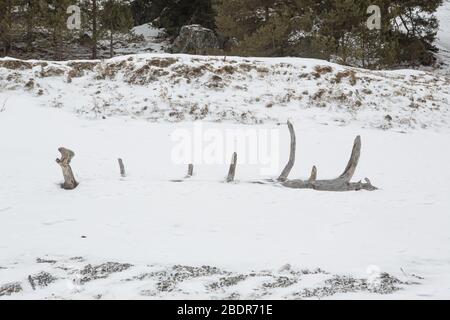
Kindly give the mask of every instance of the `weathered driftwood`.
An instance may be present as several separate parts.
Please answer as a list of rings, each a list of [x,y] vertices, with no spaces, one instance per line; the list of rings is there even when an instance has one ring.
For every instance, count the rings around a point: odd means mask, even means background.
[[[278,181],[283,182],[287,180],[290,173],[295,163],[296,151],[296,137],[294,128],[291,122],[289,120],[287,123],[290,133],[291,140],[289,161],[278,179]]]
[[[194,166],[193,164],[189,164],[188,166],[188,170],[187,175],[183,178],[185,179],[179,179],[171,180],[171,182],[179,183],[183,182],[187,179],[189,179],[193,176],[194,170]]]
[[[126,172],[123,160],[120,157],[118,160],[120,171],[120,173],[122,177],[126,177]]]
[[[357,168],[361,153],[361,136],[356,137],[350,159],[342,175],[335,179],[327,180],[317,180],[317,169],[314,165],[309,180],[303,180],[298,179],[294,180],[287,180],[288,176],[295,162],[295,133],[292,124],[288,123],[289,129],[291,132],[291,153],[289,162],[279,179],[280,183],[285,187],[299,189],[312,189],[322,191],[352,191],[367,190],[372,191],[378,189],[373,186],[370,180],[366,178],[364,181],[353,183],[351,181]]]
[[[311,183],[312,183],[316,182],[317,178],[317,174],[318,174],[316,166],[313,166],[311,174],[309,181]]]
[[[232,157],[232,159],[228,175],[226,181],[228,183],[230,183],[234,181],[235,177],[237,162],[237,153],[235,152]]]
[[[188,172],[186,178],[187,179],[192,177],[193,176],[194,166],[193,164],[189,164],[188,167]]]
[[[70,190],[71,190],[75,189],[78,185],[77,181],[75,179],[72,169],[70,165],[71,161],[75,155],[76,154],[72,151],[68,149],[62,147],[58,149],[61,154],[61,159],[56,159],[56,162],[60,165],[62,169],[65,182],[61,185],[63,189]]]

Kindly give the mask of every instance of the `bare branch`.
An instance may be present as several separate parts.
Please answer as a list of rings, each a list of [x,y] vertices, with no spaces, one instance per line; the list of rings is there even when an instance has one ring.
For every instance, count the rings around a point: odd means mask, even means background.
[[[278,179],[278,181],[282,182],[287,180],[290,173],[295,163],[296,151],[296,137],[294,128],[291,122],[287,120],[287,124],[290,132],[291,141],[290,148],[290,153],[289,160],[286,166]]]
[[[357,136],[354,142],[354,144],[351,156],[346,168],[343,174],[337,179],[341,179],[345,182],[350,182],[353,177],[359,162],[361,151],[361,137]]]

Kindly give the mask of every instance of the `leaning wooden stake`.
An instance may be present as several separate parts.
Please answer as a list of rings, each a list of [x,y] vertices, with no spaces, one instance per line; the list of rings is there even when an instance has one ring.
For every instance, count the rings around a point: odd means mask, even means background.
[[[291,133],[291,153],[289,162],[279,179],[282,185],[289,188],[304,189],[312,189],[322,191],[351,191],[366,190],[370,191],[377,190],[377,188],[373,186],[370,180],[366,178],[364,182],[360,181],[355,183],[351,182],[357,168],[360,159],[362,143],[360,136],[357,136],[354,143],[350,159],[342,175],[335,179],[327,180],[317,180],[317,169],[314,165],[309,180],[288,180],[287,178],[295,162],[295,133],[292,124],[288,123],[289,129]]]
[[[75,179],[72,169],[70,165],[71,161],[75,155],[76,154],[72,151],[68,149],[62,147],[58,149],[61,154],[61,159],[56,159],[56,162],[60,165],[62,169],[65,182],[61,185],[63,189],[70,190],[71,190],[75,189],[78,185],[77,181]]]
[[[237,154],[236,151],[233,155],[232,160],[229,171],[226,181],[228,183],[233,182],[235,178],[236,169],[237,163]]]
[[[118,160],[119,163],[120,173],[122,177],[126,177],[126,173],[124,164],[122,159],[120,157]]]
[[[291,122],[289,120],[287,123],[290,133],[291,140],[290,149],[290,153],[289,160],[286,166],[278,179],[278,181],[282,182],[287,180],[290,173],[295,163],[296,151],[296,137],[294,128]]]
[[[188,168],[188,172],[186,178],[191,178],[193,176],[194,166],[193,164],[189,164]]]

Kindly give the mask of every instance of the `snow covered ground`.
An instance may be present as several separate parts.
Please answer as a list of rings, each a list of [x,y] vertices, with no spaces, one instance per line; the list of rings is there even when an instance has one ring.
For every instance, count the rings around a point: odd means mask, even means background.
[[[30,73],[42,71],[40,66],[29,68],[1,69],[2,85],[0,101],[5,101],[0,117],[0,149],[2,153],[0,171],[0,282],[4,294],[14,292],[20,284],[22,291],[2,298],[302,298],[308,297],[356,298],[448,298],[450,294],[450,241],[449,154],[448,93],[436,83],[449,81],[442,77],[433,82],[421,82],[432,75],[417,72],[377,73],[359,71],[380,79],[379,84],[370,86],[377,97],[384,98],[378,90],[391,83],[407,87],[413,76],[416,92],[433,93],[440,112],[421,104],[414,122],[428,125],[428,130],[396,122],[382,131],[373,119],[384,117],[386,110],[403,117],[401,99],[378,108],[362,105],[359,111],[331,108],[282,106],[264,107],[263,101],[252,109],[258,123],[249,126],[226,113],[218,123],[217,113],[207,113],[202,123],[206,129],[258,129],[279,131],[279,166],[286,162],[289,142],[287,128],[276,121],[291,118],[295,122],[298,138],[298,160],[291,177],[307,177],[312,165],[318,165],[320,178],[334,177],[342,171],[348,158],[353,138],[360,133],[363,139],[363,154],[355,179],[369,178],[381,189],[375,192],[327,193],[287,189],[272,185],[256,185],[248,182],[263,178],[260,165],[238,165],[237,184],[223,184],[228,164],[196,165],[194,178],[182,183],[171,182],[185,176],[186,166],[173,163],[172,152],[175,144],[170,136],[179,129],[194,130],[190,117],[170,122],[156,121],[131,110],[137,105],[132,98],[153,105],[161,103],[153,88],[167,83],[129,84],[120,70],[114,80],[95,80],[95,70],[68,83],[66,74],[34,77],[34,86],[28,85]],[[221,107],[229,100],[229,108],[240,113],[252,104],[246,99],[251,90],[242,95],[224,97],[226,88],[191,89],[186,81],[184,88],[191,101],[207,99]],[[69,147],[77,153],[72,166],[81,185],[74,191],[60,190],[61,172],[54,160],[59,146]],[[295,95],[311,85],[317,80],[292,81]],[[319,62],[292,58],[292,65],[303,65],[307,71]],[[128,171],[126,179],[119,176],[117,157],[123,158]],[[112,102],[87,109],[89,101],[101,101],[109,96]],[[332,121],[352,112],[349,122]],[[50,64],[42,69],[47,72],[51,65],[64,69],[66,64]],[[254,76],[259,87],[267,78]],[[153,62],[154,56],[133,58]],[[268,59],[257,64],[276,64]],[[267,82],[268,93],[276,88]],[[49,264],[36,259],[55,260]],[[125,265],[105,265],[108,261]],[[202,59],[183,56],[176,59]],[[279,270],[288,263],[293,267]]]
[[[160,54],[144,54],[99,61],[44,62],[0,59],[0,299],[199,299],[353,299],[450,299],[450,176],[449,75],[407,70],[378,72],[343,67],[318,60],[221,58]],[[188,166],[174,161],[175,135],[194,133],[199,126],[207,133],[221,137],[232,131],[275,134],[274,147],[269,150],[276,169],[272,175],[264,172],[265,164],[244,162],[240,153],[236,183],[224,184],[232,150],[226,150],[220,163],[195,163],[195,176],[183,181]],[[297,134],[297,162],[291,174],[291,178],[307,178],[313,165],[318,166],[319,178],[334,178],[344,170],[355,135],[361,135],[364,149],[354,181],[368,177],[380,190],[369,192],[334,193],[287,189],[275,184],[255,184],[251,182],[278,175],[288,158],[289,136],[285,122],[288,118],[294,122]],[[60,145],[76,152],[72,166],[80,185],[74,192],[60,189],[61,171],[55,161]],[[120,156],[125,162],[127,177],[120,177],[117,160]],[[206,144],[211,136],[201,136]]]
[[[5,89],[5,98],[23,89],[40,105],[58,108],[62,107],[92,118],[129,117],[158,122],[164,121],[175,122],[194,120],[227,121],[248,124],[285,122],[287,118],[298,121],[328,124],[333,123],[343,126],[354,124],[367,128],[390,129],[401,131],[432,128],[446,130],[450,122],[449,104],[450,96],[449,77],[411,70],[389,71],[372,71],[345,67],[319,60],[309,59],[251,59],[232,57],[227,58],[161,54],[141,54],[100,61],[41,62],[0,59],[0,87]]]

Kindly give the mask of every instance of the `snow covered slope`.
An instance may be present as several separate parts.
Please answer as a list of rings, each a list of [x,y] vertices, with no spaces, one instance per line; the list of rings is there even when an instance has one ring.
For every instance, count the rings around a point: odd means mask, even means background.
[[[442,299],[450,297],[450,222],[449,119],[449,78],[416,71],[377,72],[347,68],[316,60],[219,58],[161,55],[138,55],[97,62],[75,61],[62,63],[0,59],[0,299],[63,298],[113,299],[118,298],[376,298]],[[318,166],[320,178],[335,177],[345,167],[354,137],[359,134],[363,140],[363,153],[354,179],[369,177],[380,190],[373,192],[325,193],[249,183],[263,177],[260,164],[239,163],[236,184],[222,183],[228,169],[226,164],[195,164],[195,177],[179,184],[171,181],[185,176],[187,166],[174,163],[172,134],[180,129],[193,130],[192,120],[200,120],[205,129],[280,131],[279,166],[286,164],[289,147],[289,135],[285,125],[277,125],[289,118],[295,123],[298,139],[298,160],[290,176],[306,178],[313,164]],[[72,165],[80,185],[74,192],[60,190],[61,172],[55,161],[60,146],[69,147],[77,153]],[[119,177],[117,161],[119,157],[124,159],[128,174],[126,178]]]
[[[0,59],[0,88],[3,98],[22,92],[38,104],[45,106],[60,107],[92,117],[105,118],[118,115],[155,121],[165,120],[175,122],[194,120],[229,121],[246,124],[283,122],[290,117],[295,121],[344,125],[351,123],[370,128],[403,130],[432,128],[446,130],[449,126],[450,78],[417,71],[371,71],[344,67],[318,60],[302,59],[249,59],[232,57],[228,58],[145,54],[94,62],[82,61],[61,62],[23,61],[7,59]]]

